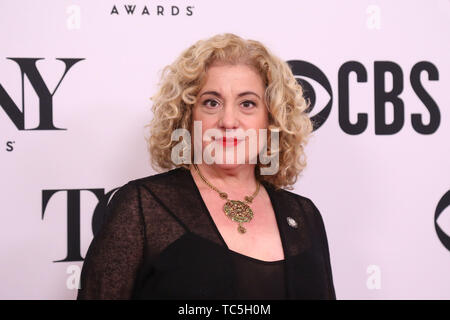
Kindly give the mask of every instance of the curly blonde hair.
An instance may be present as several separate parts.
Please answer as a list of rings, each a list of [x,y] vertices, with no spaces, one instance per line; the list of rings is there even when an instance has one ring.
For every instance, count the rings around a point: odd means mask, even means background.
[[[151,163],[154,170],[161,171],[182,166],[189,169],[189,164],[182,164],[176,165],[171,158],[172,149],[178,142],[171,139],[172,131],[179,128],[191,130],[192,122],[192,108],[195,104],[197,95],[202,87],[208,67],[214,63],[239,64],[245,64],[256,69],[265,83],[265,94],[264,98],[269,112],[269,130],[279,130],[279,169],[275,175],[261,175],[259,168],[265,166],[258,161],[256,165],[255,176],[260,181],[267,181],[278,189],[282,187],[292,189],[299,175],[306,165],[306,157],[304,153],[304,147],[312,130],[312,123],[306,111],[308,105],[303,96],[303,90],[294,77],[288,64],[272,54],[262,43],[254,40],[246,40],[234,34],[227,33],[217,35],[205,40],[200,40],[186,50],[171,64],[163,68],[159,85],[159,90],[151,99],[153,103],[152,109],[154,116],[149,125],[150,129],[150,134],[147,140],[151,157]],[[268,137],[268,146],[270,146],[270,137]]]

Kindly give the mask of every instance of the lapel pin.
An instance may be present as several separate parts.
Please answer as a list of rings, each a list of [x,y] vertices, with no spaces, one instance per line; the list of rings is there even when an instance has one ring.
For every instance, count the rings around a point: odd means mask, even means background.
[[[290,226],[294,228],[297,228],[298,227],[298,223],[291,217],[287,217],[287,221],[289,225]]]

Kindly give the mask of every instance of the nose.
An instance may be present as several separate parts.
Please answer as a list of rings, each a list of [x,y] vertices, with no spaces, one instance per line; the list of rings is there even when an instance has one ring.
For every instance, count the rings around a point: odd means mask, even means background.
[[[234,107],[231,103],[229,103],[225,105],[225,106],[222,110],[219,117],[219,127],[222,129],[226,130],[235,129],[239,127],[239,121],[238,116]]]

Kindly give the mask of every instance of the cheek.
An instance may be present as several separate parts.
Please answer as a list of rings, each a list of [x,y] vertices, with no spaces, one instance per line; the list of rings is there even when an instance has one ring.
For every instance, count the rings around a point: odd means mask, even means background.
[[[211,142],[207,142],[203,141],[203,137],[205,137],[205,131],[212,128],[215,128],[215,121],[213,117],[209,116],[209,117],[204,114],[203,114],[194,108],[192,112],[192,118],[191,137],[194,141],[194,143],[201,143],[204,147]],[[197,140],[196,136],[196,132],[200,132],[200,130],[196,131],[195,126],[198,128],[201,126],[201,136]],[[198,123],[196,125],[194,122],[194,121]]]
[[[262,124],[264,128],[268,128],[269,124],[269,117],[267,112],[266,112],[263,120],[263,124]]]
[[[200,120],[200,116],[198,106],[196,105],[195,104],[192,108],[192,121],[199,120]]]
[[[201,108],[198,106],[194,106],[194,107],[192,110],[192,120],[195,121],[201,121],[203,128],[211,126],[214,121],[214,117],[211,115],[204,112],[202,112]]]
[[[269,122],[269,118],[267,110],[264,111],[264,112],[255,117],[253,122],[252,124],[253,128],[268,128]]]
[[[268,129],[269,123],[269,117],[267,109],[266,109],[264,114],[261,117],[258,122],[258,129],[264,129]],[[259,131],[261,130],[258,130],[258,141],[257,145],[258,147],[258,151],[261,151],[264,146],[265,145],[260,145],[259,141],[260,139],[259,138],[260,134],[265,134],[262,132]],[[265,137],[266,142],[267,144],[269,131],[267,130],[265,136]]]

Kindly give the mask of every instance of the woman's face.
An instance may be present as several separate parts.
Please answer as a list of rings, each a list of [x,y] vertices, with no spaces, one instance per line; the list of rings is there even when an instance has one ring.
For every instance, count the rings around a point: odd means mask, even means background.
[[[209,148],[221,146],[223,151],[222,161],[219,161],[217,156],[215,165],[222,167],[234,167],[242,165],[242,156],[245,160],[245,164],[249,164],[249,158],[255,159],[255,153],[249,153],[250,149],[249,141],[252,141],[251,146],[258,153],[263,146],[258,145],[259,129],[268,129],[268,110],[264,101],[265,86],[261,77],[255,69],[243,64],[234,65],[220,64],[212,64],[207,71],[205,81],[197,96],[197,100],[193,108],[193,121],[201,121],[202,127],[202,149],[204,153],[208,145],[216,143]],[[251,139],[247,136],[236,139],[231,138],[225,139],[226,133],[229,137],[232,133],[246,132],[250,129],[256,133],[256,140]],[[205,138],[205,132],[209,129],[217,129],[223,134],[223,139],[212,137],[211,141]],[[195,131],[192,127],[194,141],[200,141],[195,139]],[[241,156],[240,163],[237,157],[238,152]],[[202,156],[202,164],[205,160]]]

